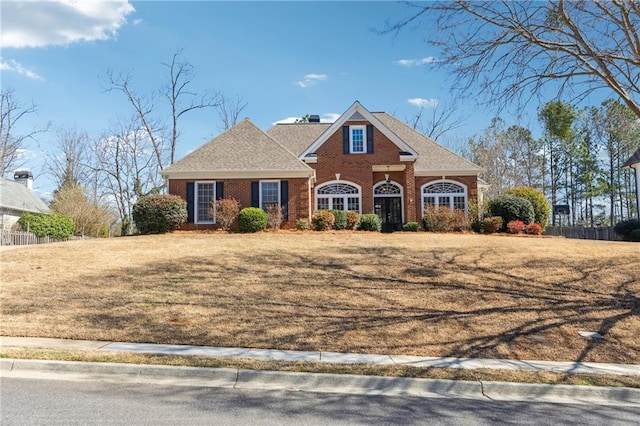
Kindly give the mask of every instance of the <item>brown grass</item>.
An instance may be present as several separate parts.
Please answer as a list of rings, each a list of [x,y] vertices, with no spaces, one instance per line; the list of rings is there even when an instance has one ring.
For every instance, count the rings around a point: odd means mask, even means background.
[[[249,235],[217,233],[203,234],[187,233],[52,244],[2,252],[1,310],[3,335],[326,351],[445,356],[640,363],[640,244],[545,238],[413,233],[312,233],[280,232]],[[599,342],[579,337],[578,330],[597,331],[606,337]]]
[[[499,381],[525,383],[558,384],[640,388],[640,377],[599,374],[566,374],[562,373],[482,369],[428,368],[400,365],[382,365],[340,364],[313,362],[299,362],[194,356],[136,354],[132,353],[107,353],[103,351],[20,348],[2,347],[0,351],[0,358],[51,360],[160,365],[217,368],[227,368],[295,372],[380,376],[474,381]]]

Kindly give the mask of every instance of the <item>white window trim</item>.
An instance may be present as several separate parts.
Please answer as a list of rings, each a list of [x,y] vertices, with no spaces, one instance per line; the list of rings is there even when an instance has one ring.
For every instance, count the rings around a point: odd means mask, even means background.
[[[315,187],[314,194],[314,210],[318,211],[318,199],[320,198],[329,199],[329,210],[333,209],[333,202],[332,198],[336,197],[343,197],[345,207],[348,207],[348,198],[358,198],[358,202],[359,206],[358,213],[362,214],[362,190],[361,186],[352,182],[344,180],[334,180],[330,181],[324,182],[323,183]],[[336,183],[347,184],[357,188],[359,194],[325,194],[319,195],[317,191],[327,185],[335,184]]]
[[[441,180],[431,181],[421,186],[420,189],[421,203],[422,215],[424,218],[425,208],[425,200],[426,196],[433,196],[437,197],[446,196],[450,197],[450,203],[449,207],[453,209],[453,197],[458,196],[464,196],[465,200],[465,214],[469,213],[468,212],[468,203],[469,205],[468,189],[466,185],[458,181],[446,179],[439,179]],[[451,183],[461,187],[464,189],[464,193],[433,193],[425,194],[424,191],[425,187],[435,184],[436,183]],[[439,207],[439,204],[436,205]]]
[[[213,184],[213,200],[216,200],[216,181],[195,181],[194,184],[194,224],[216,224],[216,216],[214,211],[213,221],[209,220],[199,220],[198,213],[199,215],[199,201],[198,192],[200,184]]]
[[[382,198],[394,198],[401,197],[401,215],[402,223],[404,223],[405,218],[404,193],[404,189],[402,185],[397,182],[393,181],[388,182],[395,185],[400,188],[400,194],[376,194],[375,189],[379,186],[386,184],[386,181],[382,181],[373,186],[372,191],[373,197],[375,203],[375,198],[381,197]],[[423,215],[424,217],[424,212]]]
[[[265,183],[277,183],[277,205],[281,205],[281,181],[279,180],[260,180],[259,183],[259,205],[261,209],[263,205],[263,197],[262,184]]]
[[[349,127],[349,150],[350,154],[363,154],[367,153],[367,138],[366,125],[354,125]],[[363,142],[362,151],[354,151],[353,142],[353,130],[357,129],[361,129],[363,134]]]

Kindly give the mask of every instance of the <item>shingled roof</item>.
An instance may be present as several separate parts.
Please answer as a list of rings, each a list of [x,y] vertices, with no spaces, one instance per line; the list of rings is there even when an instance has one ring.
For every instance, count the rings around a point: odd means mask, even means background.
[[[624,163],[623,167],[631,167],[631,165],[638,163],[640,163],[640,148],[638,148],[632,156]]]
[[[300,156],[325,130],[331,126],[331,123],[289,123],[285,124],[277,124],[266,132],[270,136],[279,142],[297,156]]]
[[[14,211],[36,213],[49,213],[50,211],[49,207],[28,188],[24,184],[1,178],[0,179],[0,208]]]
[[[214,178],[255,176],[280,178],[289,177],[308,177],[313,175],[313,169],[300,160],[290,150],[285,148],[278,142],[261,130],[248,119],[244,120],[168,167],[163,170],[163,176],[174,179],[179,178]]]
[[[482,171],[480,167],[456,154],[389,114],[384,112],[373,112],[374,116],[407,144],[411,146],[414,150],[418,152],[419,156],[414,165],[416,175],[435,175],[442,174],[463,173],[476,174]]]

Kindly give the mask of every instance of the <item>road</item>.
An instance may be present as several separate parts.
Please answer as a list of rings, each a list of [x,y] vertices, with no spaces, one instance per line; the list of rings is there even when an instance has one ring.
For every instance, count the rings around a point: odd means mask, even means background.
[[[0,423],[4,426],[14,425],[99,424],[158,425],[275,425],[294,424],[298,425],[357,424],[375,425],[382,424],[462,424],[466,425],[505,424],[555,425],[560,424],[600,425],[637,424],[640,414],[640,407],[591,406],[543,403],[505,402],[443,398],[418,398],[350,395],[198,387],[108,383],[104,382],[3,378],[0,385]]]

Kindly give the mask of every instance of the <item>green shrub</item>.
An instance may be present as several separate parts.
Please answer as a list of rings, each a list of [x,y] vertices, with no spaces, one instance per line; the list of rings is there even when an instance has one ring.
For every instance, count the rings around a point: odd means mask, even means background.
[[[60,240],[68,238],[72,236],[74,232],[74,225],[73,221],[70,217],[60,214],[41,214],[25,213],[18,221],[18,223],[23,230],[30,232],[39,237],[49,237]]]
[[[470,222],[464,212],[447,207],[425,206],[425,211],[422,222],[424,230],[431,232],[450,232],[466,230],[470,229]]]
[[[365,231],[375,231],[380,232],[382,225],[380,218],[376,214],[370,213],[368,214],[363,214],[360,218],[358,225],[358,229]]]
[[[187,220],[187,209],[186,202],[180,197],[175,195],[161,194],[153,194],[139,198],[132,210],[132,217],[139,233],[144,234],[157,234],[170,232],[176,229]]]
[[[411,232],[416,232],[418,231],[420,226],[418,222],[408,222],[403,225],[402,226],[402,231]]]
[[[515,195],[501,195],[489,201],[488,212],[490,216],[499,216],[503,218],[503,231],[505,225],[514,220],[519,220],[527,224],[533,222],[535,217],[533,206],[529,200]]]
[[[338,230],[343,230],[347,229],[347,214],[345,211],[339,210],[331,210],[331,212],[334,216],[335,221],[334,219],[333,229]]]
[[[640,229],[634,229],[630,232],[629,237],[629,241],[634,242],[640,242]]]
[[[308,219],[298,219],[295,224],[295,229],[301,231],[310,230],[311,227]]]
[[[253,233],[266,229],[268,220],[268,214],[263,210],[256,207],[246,207],[241,210],[238,217],[238,227],[240,232]]]
[[[534,188],[528,187],[516,187],[518,188],[507,189],[504,193],[508,195],[513,195],[527,199],[532,205],[534,212],[534,222],[540,224],[543,230],[548,224],[551,211],[551,206],[550,204],[542,192]]]
[[[355,230],[357,227],[358,223],[360,219],[360,215],[358,212],[354,211],[348,211],[347,214],[347,229],[351,230]]]
[[[630,241],[631,233],[635,230],[640,229],[640,220],[636,219],[632,219],[619,222],[614,226],[614,232],[622,237],[626,241]]]
[[[483,220],[482,225],[482,229],[483,233],[488,234],[492,234],[497,232],[501,229],[503,225],[503,221],[502,217],[498,216],[491,216],[493,217],[488,217]]]
[[[323,231],[332,229],[335,221],[335,217],[331,211],[327,210],[320,210],[313,213],[311,221],[312,228],[317,231]]]

